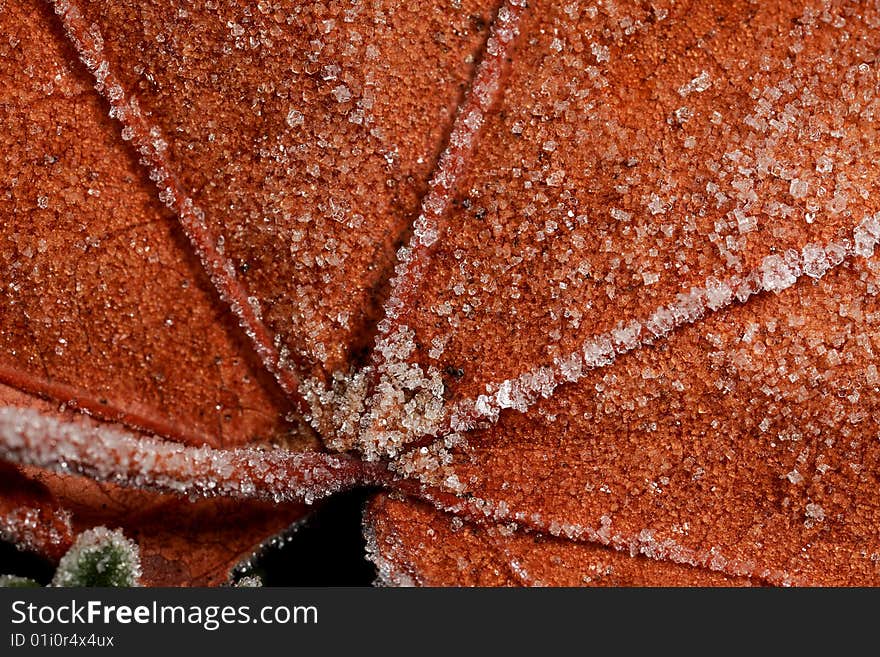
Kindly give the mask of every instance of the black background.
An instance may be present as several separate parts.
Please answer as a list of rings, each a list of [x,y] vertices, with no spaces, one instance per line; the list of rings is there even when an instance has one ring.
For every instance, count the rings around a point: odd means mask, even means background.
[[[375,578],[375,569],[365,556],[365,547],[361,529],[362,508],[370,495],[370,491],[354,491],[334,496],[318,506],[304,524],[289,534],[288,539],[282,546],[266,548],[253,562],[253,572],[262,578],[265,586],[292,586],[337,587],[370,586]],[[11,543],[0,542],[0,574],[11,574],[30,577],[45,585],[52,579],[54,570],[48,562],[32,554],[18,551]],[[237,571],[236,575],[249,574]]]

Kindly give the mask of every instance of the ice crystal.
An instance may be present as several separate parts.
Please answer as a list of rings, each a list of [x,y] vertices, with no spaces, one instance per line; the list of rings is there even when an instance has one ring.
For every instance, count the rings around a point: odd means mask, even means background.
[[[223,33],[227,52],[245,51],[267,70],[257,82],[206,59],[204,75],[192,75],[166,50],[136,43],[151,58],[150,83],[132,84],[120,50],[129,46],[94,13],[55,3],[74,45],[159,190],[159,199],[175,212],[215,286],[288,396],[332,450],[358,452],[356,457],[292,455],[279,450],[196,448],[25,410],[0,411],[1,453],[16,460],[132,485],[185,494],[311,501],[350,484],[419,482],[418,493],[460,516],[513,523],[566,538],[598,542],[628,552],[786,584],[789,573],[761,565],[761,551],[717,538],[710,509],[671,523],[673,504],[686,506],[694,489],[717,503],[749,469],[757,449],[773,465],[772,484],[788,491],[779,503],[787,520],[799,513],[807,530],[840,517],[830,498],[820,495],[863,467],[858,442],[872,418],[866,402],[877,379],[871,298],[880,290],[874,254],[880,237],[869,126],[877,105],[876,75],[864,61],[874,20],[830,7],[782,22],[779,30],[746,30],[756,43],[729,59],[735,20],[717,27],[726,38],[694,42],[691,26],[671,9],[628,5],[612,10],[547,4],[537,11],[518,0],[500,6],[479,59],[453,38],[464,34],[462,3],[453,3],[439,26],[426,19],[403,37],[382,28],[395,11],[318,5],[300,8],[304,16],[263,18],[229,9],[193,21],[193,27]],[[366,363],[350,364],[374,316],[365,307],[397,260]],[[15,239],[16,267],[40,271],[48,245],[23,235]],[[400,42],[432,47],[411,77],[393,73]],[[220,113],[210,99],[246,85],[250,101]],[[54,212],[61,196],[33,190],[26,203],[38,215]],[[54,335],[45,355],[64,358],[76,349],[71,330]],[[384,580],[407,580],[374,546]],[[394,254],[403,216],[416,216],[408,242]],[[633,89],[634,81],[652,79],[649,113]],[[646,528],[639,504],[647,498],[664,511]],[[173,52],[199,53],[197,37],[182,33]],[[86,235],[81,249],[98,252],[104,236]],[[648,57],[660,47],[682,47],[688,49],[667,58]],[[451,108],[469,76],[473,80],[452,118]],[[85,196],[97,199],[107,188],[91,182]],[[509,559],[517,576],[531,577],[519,559]],[[636,34],[648,54],[628,52]],[[168,314],[161,324],[171,330],[181,319]],[[627,523],[604,514],[610,502]],[[436,164],[432,145],[447,143]],[[847,295],[832,289],[847,280]]]
[[[110,530],[104,527],[97,527],[81,533],[75,543],[60,561],[52,581],[52,586],[61,587],[130,587],[138,585],[141,574],[141,566],[137,544],[125,537],[121,530]]]
[[[39,583],[32,579],[25,577],[10,575],[0,575],[0,588],[29,588],[40,587]]]

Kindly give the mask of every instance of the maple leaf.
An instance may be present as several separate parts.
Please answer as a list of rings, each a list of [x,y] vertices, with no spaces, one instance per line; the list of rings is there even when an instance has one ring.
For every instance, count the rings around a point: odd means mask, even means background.
[[[876,480],[878,268],[873,256],[880,233],[875,164],[880,12],[864,3],[624,2],[606,6],[537,2],[344,5],[216,2],[204,11],[175,2],[43,3],[16,0],[3,12],[4,173],[0,454],[5,460],[1,536],[56,561],[92,526],[118,527],[138,544],[145,584],[214,584],[259,543],[303,517],[309,504],[348,487],[382,486],[365,513],[365,535],[382,584],[614,585],[872,584],[878,575]]]

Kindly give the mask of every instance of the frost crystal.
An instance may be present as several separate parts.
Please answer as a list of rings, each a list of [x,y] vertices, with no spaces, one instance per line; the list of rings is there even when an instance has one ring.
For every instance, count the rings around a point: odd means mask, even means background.
[[[38,587],[41,585],[34,580],[29,578],[11,575],[0,575],[0,588],[33,588]]]
[[[255,575],[248,575],[242,577],[235,581],[235,586],[242,588],[258,588],[263,587],[263,581],[259,576]]]
[[[827,259],[827,253],[821,246],[810,244],[802,248],[802,254],[804,273],[809,276],[817,279],[822,277],[830,265]]]
[[[351,100],[352,96],[350,89],[345,85],[339,85],[333,89],[332,93],[337,102],[342,103],[346,103]]]
[[[823,507],[815,503],[808,503],[805,507],[805,514],[806,518],[805,523],[808,526],[812,526],[825,520],[826,515]]]
[[[704,70],[689,82],[678,89],[678,93],[683,97],[684,97],[693,92],[701,93],[707,90],[712,84],[710,74]]]
[[[304,121],[304,115],[299,111],[295,109],[290,109],[286,117],[286,122],[289,127],[293,128],[298,127],[303,125]]]
[[[792,197],[796,199],[801,199],[807,196],[809,190],[809,186],[808,182],[795,178],[790,181],[789,191]]]
[[[795,283],[800,272],[798,269],[781,256],[777,255],[766,256],[762,262],[761,269],[761,281],[765,290],[775,292],[779,292],[789,287]]]
[[[71,548],[61,559],[52,582],[52,586],[59,587],[132,587],[138,585],[141,574],[141,568],[138,547],[134,542],[126,538],[120,530],[110,530],[104,527],[98,527],[82,532]]]

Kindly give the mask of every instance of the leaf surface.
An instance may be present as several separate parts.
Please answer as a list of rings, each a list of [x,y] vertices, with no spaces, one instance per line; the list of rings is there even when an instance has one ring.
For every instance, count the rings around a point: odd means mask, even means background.
[[[836,6],[824,12],[781,4],[718,3],[596,11],[536,3],[525,16],[502,104],[488,121],[417,294],[419,301],[399,313],[396,329],[410,365],[444,373],[448,428],[455,436],[399,459],[399,469],[465,496],[452,510],[659,558],[778,583],[856,583],[877,577],[877,507],[869,502],[876,451],[876,263],[870,259],[880,233],[873,109],[877,101],[876,14]]]
[[[3,15],[4,30],[11,37],[4,43],[0,107],[2,116],[4,165],[0,174],[4,216],[0,228],[0,281],[5,297],[0,309],[0,381],[95,415],[195,444],[232,445],[253,441],[286,441],[296,428],[284,420],[287,404],[218,300],[196,260],[187,251],[179,229],[155,197],[139,166],[120,139],[75,52],[68,46],[50,8],[39,2],[14,2]]]
[[[481,44],[491,4],[468,1],[450,8],[441,3],[352,5],[312,3],[281,5],[221,2],[210,11],[193,11],[188,3],[88,3],[82,20],[100,32],[102,61],[149,118],[171,173],[203,217],[220,254],[232,264],[257,318],[269,328],[281,367],[298,369],[307,377],[348,370],[376,316],[375,304],[401,238],[410,222]]]
[[[876,348],[877,274],[861,261],[775,296],[764,296],[679,331],[660,348],[645,348],[621,358],[536,404],[528,415],[507,411],[493,428],[468,434],[468,446],[456,448],[452,464],[441,472],[462,482],[473,506],[490,518],[517,522],[565,537],[602,543],[679,562],[715,568],[735,575],[758,576],[774,582],[853,584],[876,578],[877,507],[870,501],[877,456],[876,377],[869,363]]]
[[[233,567],[248,560],[264,544],[302,520],[311,510],[300,502],[282,503],[221,497],[194,501],[179,495],[129,488],[72,474],[59,473],[31,466],[17,467],[0,462],[0,538],[56,563],[73,542],[76,534],[96,526],[119,528],[138,543],[143,570],[141,584],[148,586],[210,586],[228,583]],[[73,411],[58,411],[53,404],[0,385],[0,400],[5,408],[28,408],[71,427],[78,427],[82,424]],[[94,443],[89,454],[92,469],[107,468],[110,455],[102,454]],[[69,471],[72,465],[68,462],[64,469]],[[140,436],[147,443],[151,438]],[[51,439],[47,431],[45,441]]]
[[[119,137],[88,77],[47,4],[14,2],[3,11],[3,31],[10,37],[2,46],[0,115],[4,128],[4,165],[0,174],[4,215],[0,227],[0,282],[5,294],[0,310],[0,380],[17,388],[0,387],[2,404],[53,412],[53,405],[30,395],[42,397],[62,406],[195,445],[232,446],[250,443],[280,443],[296,449],[314,446],[314,438],[284,418],[290,407],[219,300],[173,219],[157,199],[143,171]],[[194,504],[178,498],[94,484],[82,479],[44,473],[25,478],[5,466],[2,475],[2,537],[56,561],[73,540],[73,533],[101,524],[123,527],[141,543],[146,583],[156,585],[206,585],[226,582],[230,568],[264,541],[305,515],[303,506],[207,500]]]
[[[623,4],[610,11],[536,2],[524,13],[501,103],[489,116],[447,214],[435,222],[441,231],[412,302],[397,315],[391,340],[400,342],[409,362],[441,372],[452,429],[467,428],[466,418],[493,419],[502,408],[528,409],[530,402],[608,359],[664,338],[671,330],[764,292],[780,292],[805,274],[818,276],[856,249],[854,231],[873,240],[860,225],[877,212],[873,109],[878,77],[871,63],[878,44],[872,9],[855,15],[841,6],[823,14],[785,3],[717,3]]]
[[[429,586],[746,586],[754,584],[746,578],[730,577],[720,573],[649,558],[591,544],[537,534],[525,534],[504,526],[490,527],[472,525],[423,503],[402,501],[383,495],[374,499],[365,517],[368,554],[378,568],[377,584],[388,586],[414,585]]]
[[[374,499],[365,518],[370,550],[384,583],[578,585],[866,584],[877,581],[876,443],[878,278],[874,251],[880,236],[876,162],[878,11],[852,3],[626,2],[597,6],[513,0],[497,8],[486,3],[257,6],[229,1],[202,12],[182,3],[56,3],[57,21],[43,8],[19,2],[5,18],[14,34],[30,31],[43,39],[10,41],[3,72],[19,95],[0,105],[9,124],[1,257],[9,303],[3,304],[0,368],[5,405],[32,409],[0,414],[0,446],[8,459],[166,491],[239,498],[186,503],[155,493],[90,484],[80,496],[72,479],[29,472],[74,511],[74,525],[118,517],[154,557],[153,582],[215,583],[241,553],[302,514],[296,505],[257,506],[248,498],[311,499],[351,485],[378,484],[397,492]],[[128,425],[134,432],[71,420],[69,406]],[[158,522],[167,513],[181,513],[176,532]],[[230,527],[237,518],[248,519],[240,537]],[[185,556],[188,539],[203,547]]]
[[[145,586],[215,586],[229,583],[232,570],[240,563],[248,560],[261,546],[275,536],[281,534],[305,516],[307,511],[301,504],[285,505],[218,498],[193,502],[177,496],[127,489],[109,484],[100,484],[81,477],[55,474],[40,470],[28,472],[34,479],[46,485],[57,501],[72,512],[74,527],[78,532],[96,526],[121,528],[126,536],[138,542],[143,572],[140,583]]]

